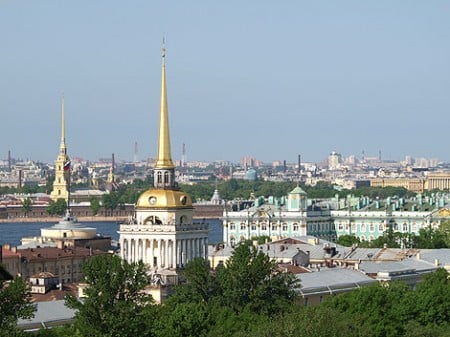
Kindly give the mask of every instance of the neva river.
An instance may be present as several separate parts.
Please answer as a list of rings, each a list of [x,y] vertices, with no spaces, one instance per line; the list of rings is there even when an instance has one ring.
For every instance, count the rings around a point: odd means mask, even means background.
[[[0,246],[9,243],[13,246],[20,246],[22,237],[29,237],[40,236],[40,229],[53,226],[56,222],[35,222],[25,223],[16,222],[12,223],[0,223]],[[119,229],[119,224],[116,222],[81,222],[87,227],[93,227],[97,229],[97,233],[106,236],[111,236],[112,240],[119,241],[119,235],[117,232]],[[209,224],[209,244],[221,243],[223,239],[223,229],[221,220],[217,219],[208,219],[204,221]],[[200,221],[198,218],[194,221]]]

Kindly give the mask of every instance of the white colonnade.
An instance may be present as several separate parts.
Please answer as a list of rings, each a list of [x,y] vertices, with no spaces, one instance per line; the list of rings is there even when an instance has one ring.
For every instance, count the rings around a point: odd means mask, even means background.
[[[207,259],[207,245],[208,241],[207,237],[203,238],[193,238],[179,239],[175,240],[171,238],[165,239],[151,239],[139,238],[131,236],[126,236],[121,238],[120,242],[121,250],[121,257],[131,263],[132,262],[142,261],[146,264],[152,267],[165,268],[175,268],[184,266],[188,262],[193,259],[199,257]]]

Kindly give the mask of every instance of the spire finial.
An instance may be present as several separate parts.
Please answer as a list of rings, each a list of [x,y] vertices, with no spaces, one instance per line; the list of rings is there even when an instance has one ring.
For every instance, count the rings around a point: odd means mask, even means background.
[[[66,153],[65,134],[65,110],[64,103],[65,105],[64,98],[65,100],[64,93],[63,91],[61,95],[62,96],[61,109],[61,141],[60,150],[62,153]]]
[[[165,37],[163,37],[162,44],[161,53],[162,51],[162,57],[164,61],[165,58],[166,51],[165,46]]]
[[[168,168],[173,169],[174,167],[171,157],[171,151],[169,130],[168,109],[166,82],[165,57],[165,40],[163,37],[162,54],[163,62],[162,67],[161,90],[160,113],[159,137],[158,140],[158,153],[155,168]]]

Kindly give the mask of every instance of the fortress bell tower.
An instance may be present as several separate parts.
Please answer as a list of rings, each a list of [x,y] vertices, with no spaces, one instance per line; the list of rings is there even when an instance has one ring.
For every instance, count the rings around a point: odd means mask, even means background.
[[[55,179],[53,185],[53,189],[50,195],[51,198],[54,202],[58,199],[63,199],[68,201],[69,195],[70,164],[70,160],[67,154],[67,149],[65,141],[65,130],[64,99],[64,95],[62,96],[61,117],[61,140],[59,152],[58,156],[55,163]]]

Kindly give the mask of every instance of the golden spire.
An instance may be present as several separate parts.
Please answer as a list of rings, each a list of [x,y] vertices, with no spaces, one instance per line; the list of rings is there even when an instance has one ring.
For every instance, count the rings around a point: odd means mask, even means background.
[[[60,152],[66,154],[65,134],[65,128],[64,101],[64,92],[62,95],[61,118],[61,137]]]
[[[165,44],[163,38],[162,53],[162,68],[161,91],[160,114],[159,136],[158,141],[158,149],[157,160],[154,168],[161,169],[172,169],[175,167],[172,161],[171,154],[170,138],[169,129],[168,112],[168,108],[166,86],[165,56]]]

